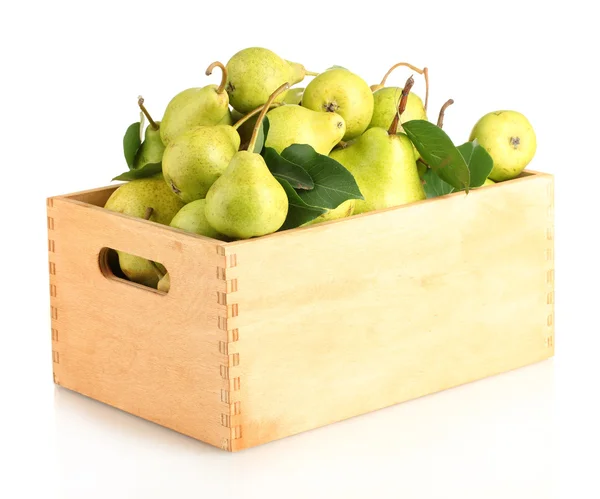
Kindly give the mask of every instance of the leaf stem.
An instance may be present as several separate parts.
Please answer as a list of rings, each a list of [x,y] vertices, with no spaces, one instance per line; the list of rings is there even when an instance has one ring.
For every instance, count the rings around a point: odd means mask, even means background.
[[[249,119],[259,113],[265,106],[266,105],[262,105],[251,111],[238,120],[233,126],[233,128],[237,130],[239,127]],[[272,102],[269,107],[271,108],[276,107],[283,105],[284,104],[280,103]]]
[[[443,128],[443,123],[446,109],[451,105],[455,103],[453,99],[450,99],[444,103],[440,110],[437,122],[437,126],[441,129]]]
[[[412,75],[411,75],[406,82],[402,91],[397,112],[392,122],[388,131],[388,135],[396,135],[402,113],[405,111],[408,97],[411,89],[414,84],[414,79]]]
[[[138,105],[141,110],[148,120],[150,125],[154,130],[158,130],[159,129],[159,125],[154,121],[144,105],[144,100],[142,96],[138,96]]]
[[[254,127],[252,135],[248,147],[247,151],[253,151],[257,139],[261,124],[266,114],[275,98],[281,93],[289,88],[289,84],[290,83],[286,82],[279,87],[272,93],[267,101],[264,106],[258,118]]]
[[[214,68],[219,67],[222,72],[222,77],[220,85],[217,89],[217,93],[222,94],[225,90],[226,85],[228,76],[227,68],[219,61],[215,61],[207,68],[205,73],[207,76],[211,75]]]

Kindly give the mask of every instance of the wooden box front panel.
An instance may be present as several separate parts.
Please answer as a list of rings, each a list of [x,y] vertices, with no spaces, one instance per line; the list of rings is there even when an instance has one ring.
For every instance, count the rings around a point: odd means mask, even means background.
[[[55,383],[196,438],[227,449],[231,447],[229,384],[223,373],[227,370],[229,359],[226,352],[227,333],[223,326],[227,315],[225,302],[226,284],[223,275],[225,256],[217,241],[188,234],[150,222],[113,213],[93,205],[102,205],[114,187],[48,200],[49,262],[54,369]],[[99,255],[104,246],[121,250],[164,263],[171,276],[172,288],[166,296],[153,290],[105,276],[100,270]]]
[[[311,227],[226,245],[228,281],[235,283],[235,289],[226,296],[235,313],[228,315],[229,354],[236,356],[234,401],[236,405],[234,450],[242,449],[542,360],[553,355],[553,178],[547,174],[530,174],[508,182],[463,193]]]

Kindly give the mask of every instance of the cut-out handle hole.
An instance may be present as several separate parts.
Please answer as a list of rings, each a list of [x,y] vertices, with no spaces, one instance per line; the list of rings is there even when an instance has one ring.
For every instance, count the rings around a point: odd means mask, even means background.
[[[158,262],[153,262],[145,258],[111,248],[105,247],[99,251],[99,267],[102,273],[106,278],[123,282],[127,284],[165,294],[169,292],[170,286],[170,277],[165,266]]]

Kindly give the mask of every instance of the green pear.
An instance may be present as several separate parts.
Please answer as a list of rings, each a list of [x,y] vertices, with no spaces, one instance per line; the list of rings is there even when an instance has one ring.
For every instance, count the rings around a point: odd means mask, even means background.
[[[273,148],[280,153],[291,144],[307,144],[313,147],[319,154],[328,155],[335,145],[339,143],[346,131],[346,126],[343,118],[336,113],[321,113],[296,105],[283,105],[270,110],[267,114],[269,122],[269,130],[265,146]]]
[[[249,118],[237,127],[237,131],[240,137],[241,144],[246,144],[249,142],[253,132],[254,126],[258,118],[258,114],[256,114]],[[241,113],[240,113],[234,109],[231,113],[232,121],[235,124],[245,116]]]
[[[360,136],[367,128],[371,120],[373,113],[374,100],[372,92],[369,86],[363,79],[347,70],[337,68],[325,71],[312,80],[307,86],[302,96],[302,106],[315,111],[334,112],[342,116],[346,124],[346,131],[342,140],[348,141]]]
[[[302,97],[305,89],[301,87],[296,87],[288,90],[288,92],[286,93],[282,102],[286,104],[293,104],[300,105],[301,103]]]
[[[377,127],[387,129],[392,122],[397,111],[402,92],[402,88],[396,87],[386,87],[374,92],[374,108],[372,117],[368,128]],[[411,91],[408,96],[406,107],[402,115],[402,122],[407,122],[413,120],[428,120],[422,99]],[[402,131],[401,126],[398,131]]]
[[[200,199],[187,204],[175,215],[169,226],[176,228],[192,233],[220,240],[228,240],[225,236],[217,231],[210,225],[206,219],[205,213],[206,199]]]
[[[220,233],[232,238],[243,239],[265,235],[277,231],[285,222],[288,210],[288,199],[285,190],[270,172],[262,156],[253,152],[259,127],[257,125],[249,143],[248,151],[240,151],[235,154],[224,173],[211,186],[206,196],[205,216],[209,224]],[[260,125],[272,102],[290,86],[285,82],[270,95],[259,116],[256,124]]]
[[[335,150],[329,155],[348,169],[354,176],[365,200],[356,200],[355,214],[391,207],[425,199],[426,197],[418,172],[411,141],[403,134],[390,133],[382,128],[375,127],[368,130],[354,142],[345,148]]]
[[[177,212],[183,207],[183,203],[178,197],[174,195],[165,182],[161,174],[152,177],[135,180],[121,185],[114,191],[105,204],[106,209],[135,217],[145,218],[161,224],[168,225]],[[159,279],[155,266],[146,259],[117,250],[119,258],[119,264],[124,274],[132,281],[155,288]]]
[[[313,225],[323,222],[335,220],[351,216],[354,212],[356,204],[356,199],[350,199],[340,204],[337,208],[329,210],[325,213],[314,219],[302,225],[304,226]]]
[[[156,122],[157,129],[153,127],[151,124],[147,126],[144,136],[144,140],[137,152],[133,164],[133,169],[143,168],[146,164],[161,163],[165,147],[160,136],[160,122]]]
[[[234,123],[233,120],[232,113],[230,109],[229,108],[225,115],[218,124],[221,125],[230,125],[230,126]]]
[[[232,107],[241,113],[245,114],[266,103],[270,95],[279,87],[286,82],[292,85],[301,81],[308,75],[316,74],[309,72],[300,64],[291,62],[283,59],[273,52],[267,49],[258,47],[250,47],[237,52],[227,63],[228,81],[226,87]],[[281,93],[274,102],[282,102],[286,93]]]
[[[224,172],[240,145],[240,136],[233,127],[226,125],[198,127],[182,134],[170,143],[165,149],[162,166],[165,181],[177,196],[186,203],[199,199],[203,199],[211,186]]]
[[[488,177],[482,185],[485,186],[489,185],[493,185],[497,182],[495,182],[489,178]]]
[[[287,196],[283,188],[270,172],[263,158],[258,154],[247,151],[240,151],[235,154],[223,175],[212,185],[206,196],[206,218],[210,225],[219,232],[232,238],[243,239],[265,235],[277,231],[285,221],[288,209],[288,201]]]
[[[476,123],[471,133],[469,140],[477,139],[478,143],[487,150],[493,160],[494,165],[489,177],[494,181],[501,181],[515,178],[521,173],[534,157],[536,150],[536,136],[532,126],[526,117],[519,112],[502,110],[486,114]]]
[[[167,145],[180,135],[196,127],[215,125],[227,120],[226,116],[229,112],[229,98],[225,88],[227,77],[227,70],[223,64],[216,62],[207,68],[206,75],[211,74],[213,67],[221,67],[223,74],[220,86],[210,85],[200,88],[189,88],[177,94],[168,104],[163,117],[160,132],[163,143]]]

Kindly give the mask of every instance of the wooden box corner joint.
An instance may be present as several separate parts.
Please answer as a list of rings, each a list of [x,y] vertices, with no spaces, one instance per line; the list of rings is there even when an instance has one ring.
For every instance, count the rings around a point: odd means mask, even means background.
[[[56,242],[54,233],[55,229],[55,220],[53,210],[54,206],[54,202],[53,198],[47,198],[47,218],[48,240],[49,270],[50,284],[49,282],[50,300],[51,334],[52,344],[53,377],[54,383],[59,384],[56,366],[60,364],[60,355],[58,347],[59,337],[59,330],[58,326],[59,314],[57,303],[57,296],[56,275],[57,271],[55,259],[56,249]]]
[[[217,291],[217,303],[220,307],[217,319],[217,328],[220,334],[219,353],[224,356],[223,362],[220,366],[220,375],[223,381],[223,385],[220,395],[220,402],[225,405],[221,417],[220,425],[226,429],[225,435],[221,440],[221,448],[230,451],[236,450],[236,441],[242,438],[242,427],[240,419],[241,409],[241,403],[239,399],[239,394],[241,383],[239,372],[240,356],[236,349],[236,343],[239,338],[239,331],[233,322],[239,313],[239,306],[232,294],[238,290],[238,279],[232,276],[232,269],[237,267],[237,254],[228,254],[223,246],[217,246],[217,253],[222,258],[221,265],[217,267],[217,278],[225,283],[225,291]]]

